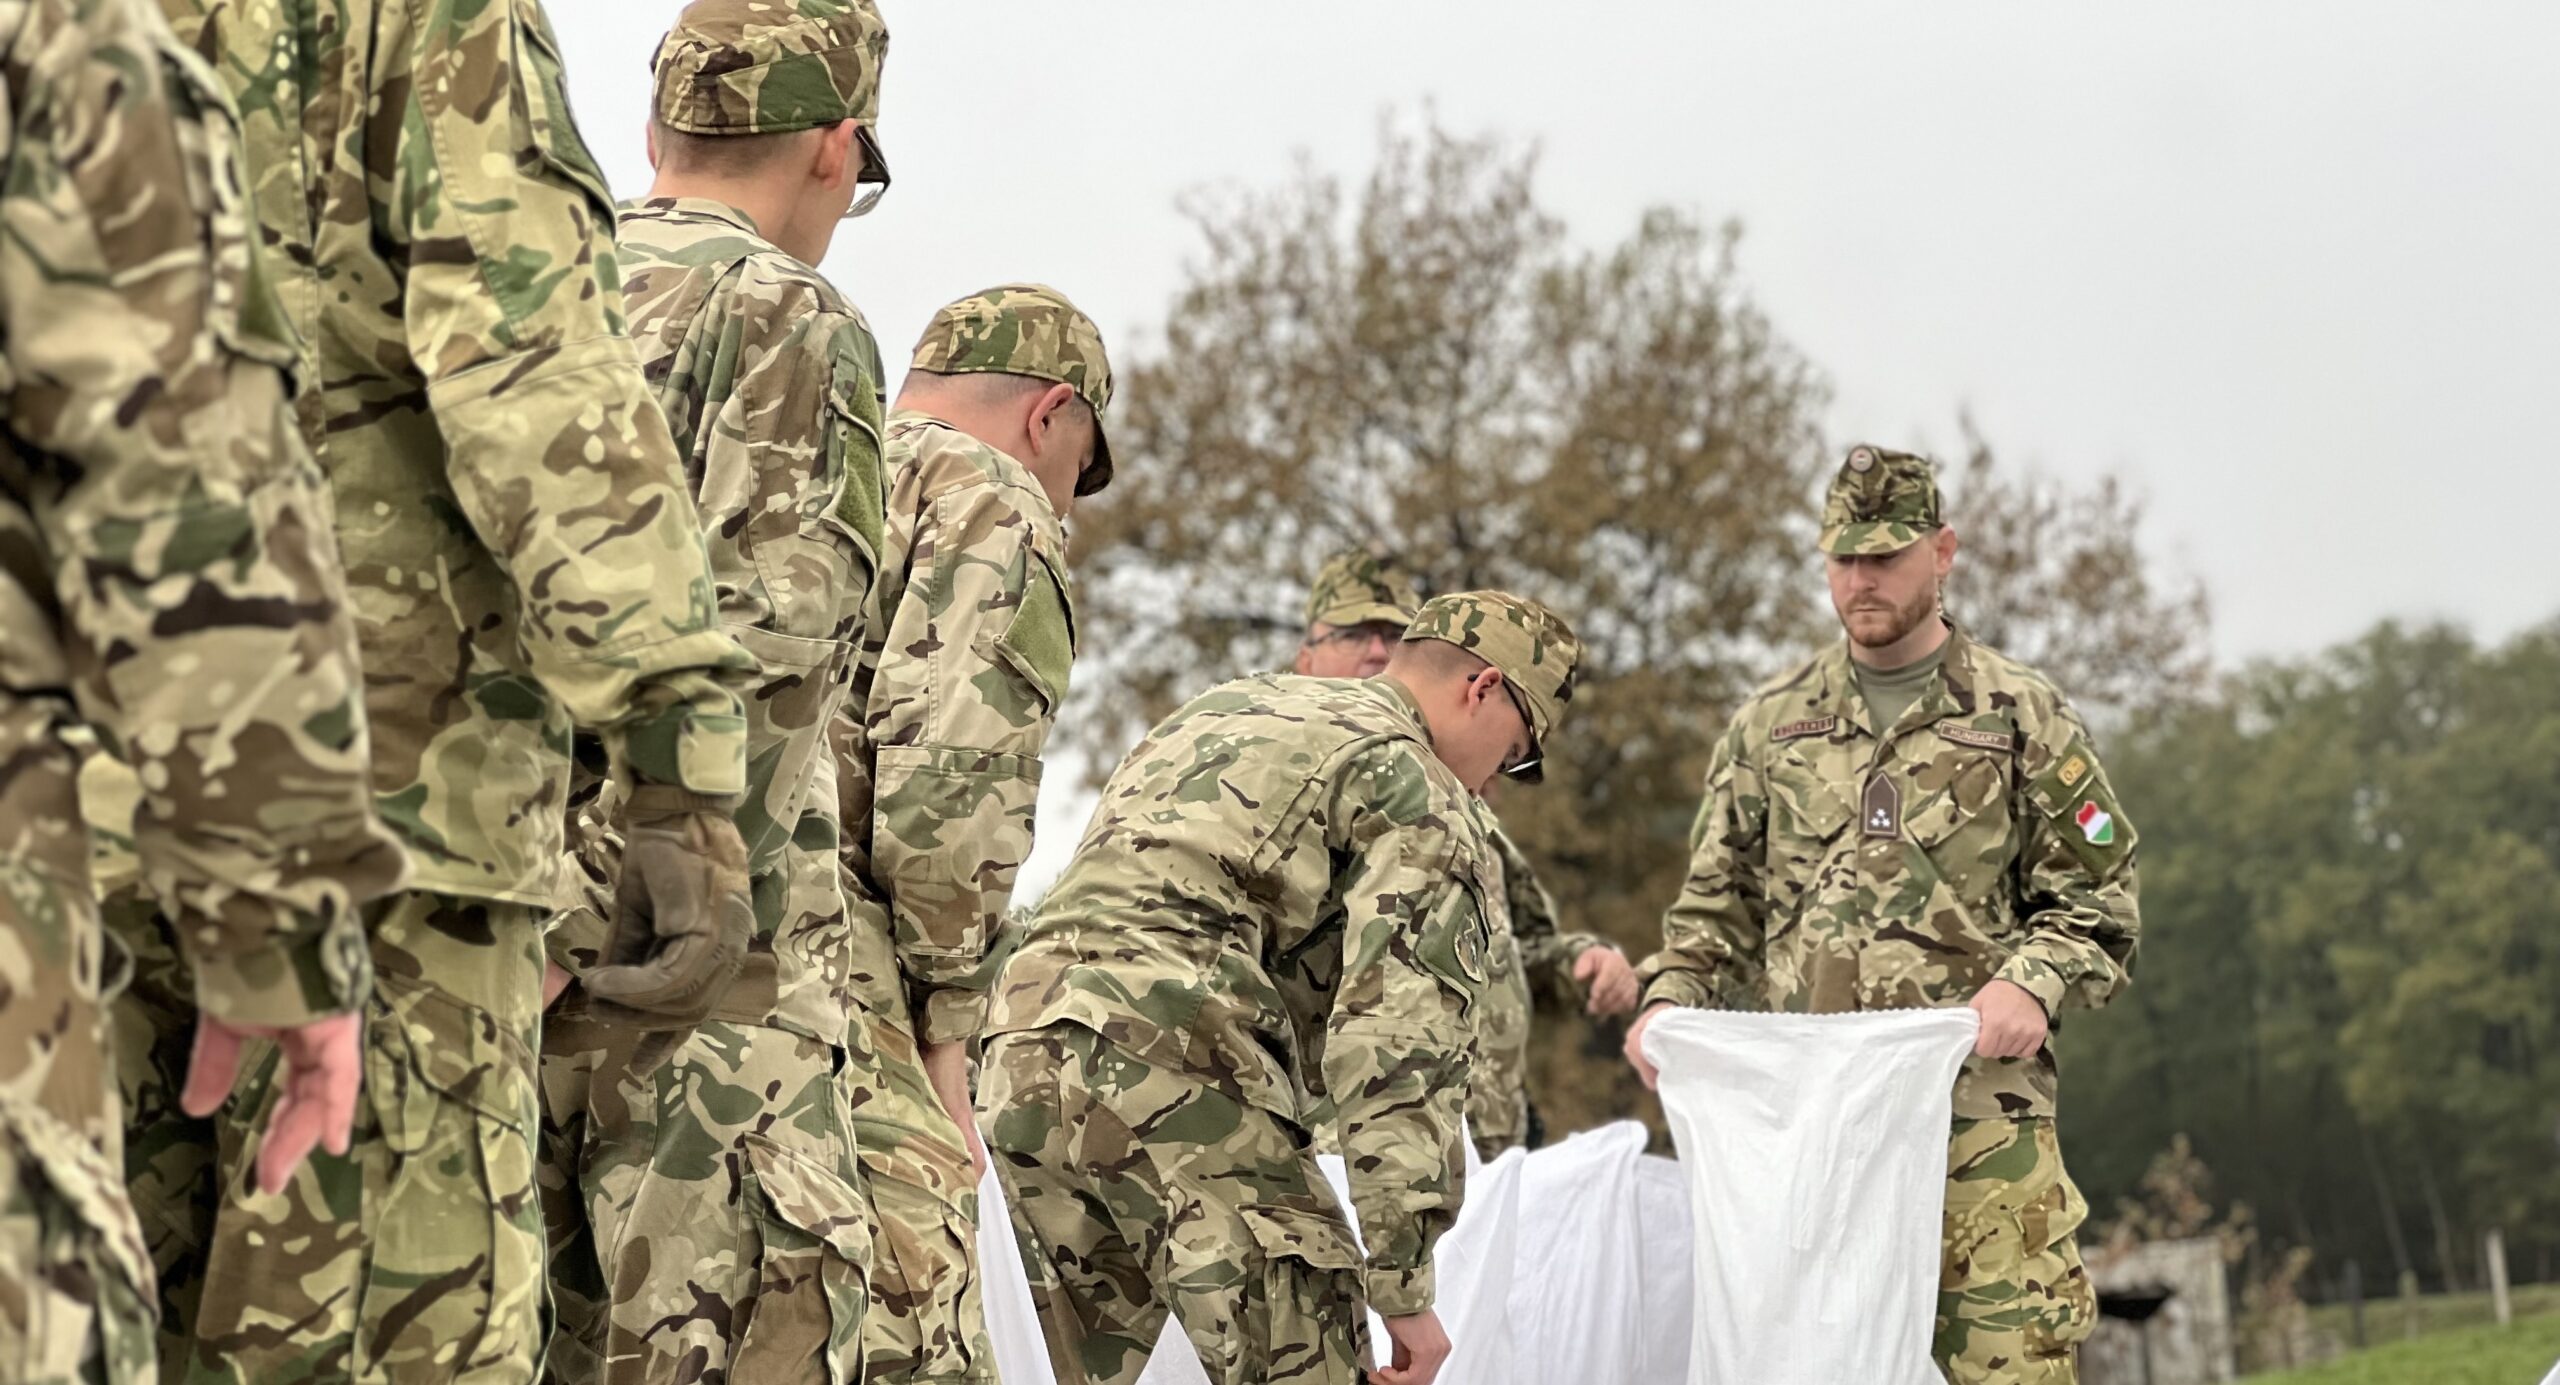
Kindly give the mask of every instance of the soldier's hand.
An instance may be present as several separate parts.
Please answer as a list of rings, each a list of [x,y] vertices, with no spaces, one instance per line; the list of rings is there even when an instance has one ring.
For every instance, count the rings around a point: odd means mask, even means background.
[[[1659,1073],[1643,1052],[1642,1041],[1644,1033],[1656,1016],[1673,1007],[1667,1002],[1661,1002],[1647,1009],[1629,1028],[1623,1046],[1625,1056],[1643,1081],[1648,1090],[1656,1090]]]
[[[919,1061],[941,1104],[959,1127],[971,1157],[973,1178],[982,1180],[989,1164],[983,1139],[976,1123],[971,1088],[971,1059],[965,1042],[925,1043],[919,1049]]]
[[[1393,1345],[1391,1366],[1370,1371],[1369,1379],[1377,1385],[1429,1385],[1451,1352],[1451,1344],[1434,1310],[1416,1314],[1381,1318]]]
[[[744,843],[731,819],[737,800],[646,783],[633,791],[622,815],[624,851],[601,963],[583,979],[592,1014],[610,1021],[650,1029],[686,1030],[706,1019],[742,966],[754,928]]]
[[[1604,945],[1587,949],[1576,959],[1573,972],[1575,981],[1585,989],[1587,1014],[1606,1017],[1625,1014],[1634,1008],[1641,996],[1641,987],[1633,967],[1618,948]]]
[[[2038,1052],[2046,1042],[2050,1022],[2040,1002],[2029,992],[2014,983],[1996,979],[1987,984],[1968,1004],[1982,1019],[1975,1049],[1976,1056],[2007,1059],[2026,1058]]]
[[[273,1040],[281,1057],[274,1104],[255,1159],[259,1189],[271,1195],[282,1192],[295,1168],[318,1146],[339,1157],[347,1154],[361,1073],[361,1018],[347,1013],[296,1026],[237,1026],[200,1014],[181,1106],[192,1117],[210,1117],[230,1095],[236,1082],[244,1043],[253,1037]]]

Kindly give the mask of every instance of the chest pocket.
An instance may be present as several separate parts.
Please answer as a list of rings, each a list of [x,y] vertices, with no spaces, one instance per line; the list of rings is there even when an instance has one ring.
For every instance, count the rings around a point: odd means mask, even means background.
[[[1848,771],[1817,766],[1792,753],[1781,753],[1767,771],[1766,883],[1773,906],[1784,912],[1804,896],[1850,825],[1857,809]]]
[[[2008,756],[1995,751],[1953,745],[1905,772],[1906,792],[1917,796],[1905,820],[1908,839],[1926,853],[1947,887],[1963,902],[1978,903],[1997,893],[2010,865],[2013,838]]]

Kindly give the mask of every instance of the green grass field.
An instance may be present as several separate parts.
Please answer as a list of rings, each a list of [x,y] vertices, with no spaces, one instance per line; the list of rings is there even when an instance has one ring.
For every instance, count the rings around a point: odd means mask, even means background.
[[[2493,1314],[2490,1298],[2485,1292],[2459,1295],[2432,1295],[2419,1298],[2416,1309],[2418,1335],[2425,1336],[2492,1322]],[[2407,1338],[2409,1309],[2397,1298],[2373,1299],[2366,1306],[2367,1342],[2376,1347]],[[2519,1320],[2529,1316],[2560,1313],[2560,1284],[2518,1284],[2511,1293],[2514,1313]],[[2343,1343],[2350,1341],[2351,1315],[2344,1305],[2324,1305],[2310,1309],[2311,1325],[2322,1334]]]
[[[2460,1327],[2411,1340],[2395,1341],[2320,1366],[2245,1377],[2245,1385],[2537,1385],[2560,1357],[2560,1312],[2519,1318],[2505,1330],[2490,1324]],[[2369,1316],[2369,1329],[2380,1337],[2379,1325]]]

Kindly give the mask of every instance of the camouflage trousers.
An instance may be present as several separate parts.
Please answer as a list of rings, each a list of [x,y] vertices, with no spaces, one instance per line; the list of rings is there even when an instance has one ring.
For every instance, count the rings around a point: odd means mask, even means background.
[[[1171,1311],[1216,1385],[1280,1381],[1356,1385],[1370,1356],[1356,1244],[1301,1130],[1191,1078],[1148,1066],[1081,1026],[1064,1024],[994,1038],[981,1071],[979,1109],[1060,1385],[1136,1382]]]
[[[722,1385],[854,1385],[859,1379],[871,1245],[838,1049],[787,1030],[715,1020],[706,1023],[645,1079],[628,1071],[637,1032],[580,1015],[555,1015],[543,1038],[542,1203],[553,1246],[553,1289],[558,1315],[545,1376],[561,1385]]]
[[[1952,1385],[2075,1385],[2077,1347],[2096,1325],[2096,1301],[2073,1236],[2089,1209],[2064,1168],[2052,1119],[1958,1120],[1954,1123],[1944,1217],[1944,1262],[1933,1354]]]
[[[0,860],[0,1003],[0,1382],[148,1385],[153,1381],[149,1268],[141,1234],[116,1165],[117,1126],[106,1053],[104,937],[86,878],[66,879],[35,865]]]
[[[170,928],[151,903],[127,889],[109,897],[104,907],[108,930],[134,961],[132,980],[110,1007],[116,1075],[125,1118],[124,1175],[159,1286],[159,1354],[173,1381],[182,1376],[188,1340],[192,1338],[222,1186],[217,1160],[220,1137],[216,1119],[189,1116],[179,1107],[196,1024],[191,980]]]
[[[978,1208],[975,1175],[964,1133],[935,1095],[919,1059],[915,1039],[905,1026],[864,1010],[855,1016],[854,1044],[845,1073],[874,1235],[870,1312],[863,1329],[865,1385],[991,1385],[997,1378],[984,1318],[976,1242]]]
[[[254,1069],[219,1118],[220,1195],[185,1379],[246,1385],[442,1382],[500,1385],[533,1380],[542,1340],[544,1250],[533,1176],[537,1108],[533,1049],[542,974],[539,912],[528,906],[410,892],[382,899],[367,910],[378,980],[365,1012],[364,1086],[348,1155],[314,1152],[278,1196],[256,1191],[252,1136],[265,1125],[276,1070],[272,1053]]]

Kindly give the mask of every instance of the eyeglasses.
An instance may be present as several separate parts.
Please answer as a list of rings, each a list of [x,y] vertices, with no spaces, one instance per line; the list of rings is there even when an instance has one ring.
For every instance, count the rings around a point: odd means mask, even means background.
[[[1535,784],[1543,781],[1543,758],[1535,741],[1535,723],[1507,678],[1502,685],[1513,706],[1520,716],[1523,727],[1531,733],[1531,744],[1524,757],[1516,762],[1504,766],[1498,771],[1502,776],[1520,783]]]
[[[884,158],[867,124],[856,127],[855,137],[864,159],[863,168],[857,176],[857,194],[855,199],[842,218],[849,220],[865,216],[878,205],[891,184],[891,176]]]

